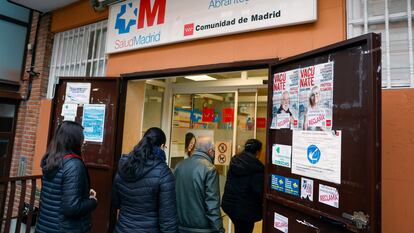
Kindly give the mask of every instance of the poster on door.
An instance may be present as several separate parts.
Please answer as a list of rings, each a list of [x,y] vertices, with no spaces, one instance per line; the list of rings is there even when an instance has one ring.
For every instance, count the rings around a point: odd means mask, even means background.
[[[333,95],[334,64],[333,62],[332,62],[328,62],[300,69],[299,102],[299,128],[305,130],[318,131],[327,130],[331,130],[333,121],[332,117]]]
[[[66,84],[65,103],[68,104],[89,104],[90,95],[91,87],[91,83],[73,83],[69,82]]]
[[[215,144],[215,159],[214,164],[217,165],[228,165],[230,164],[231,156],[231,142],[229,141],[216,141]]]
[[[84,140],[86,141],[97,142],[103,142],[104,134],[105,112],[106,105],[104,104],[85,104],[83,108],[83,118],[82,125],[84,128]]]
[[[299,69],[291,70],[290,71],[282,72],[274,74],[273,80],[272,113],[272,118],[271,129],[282,129],[284,128],[293,129],[298,127],[299,105],[298,92],[299,94]]]
[[[305,176],[338,184],[341,184],[341,131],[293,131],[292,152],[292,173],[303,176]]]

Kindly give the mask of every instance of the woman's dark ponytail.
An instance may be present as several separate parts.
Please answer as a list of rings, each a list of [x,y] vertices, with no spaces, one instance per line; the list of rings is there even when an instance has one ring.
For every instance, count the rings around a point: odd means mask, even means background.
[[[142,168],[148,160],[155,160],[154,149],[166,143],[166,137],[163,131],[160,128],[154,127],[147,130],[143,137],[140,141],[133,149],[128,155],[128,162],[124,163],[121,168],[124,173],[129,174],[134,174],[136,170]]]

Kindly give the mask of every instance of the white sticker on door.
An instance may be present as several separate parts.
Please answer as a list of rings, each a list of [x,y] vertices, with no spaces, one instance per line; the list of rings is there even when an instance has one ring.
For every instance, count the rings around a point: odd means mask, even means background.
[[[272,149],[272,163],[275,165],[291,168],[291,146],[279,144],[273,144]]]
[[[281,232],[288,233],[288,218],[275,212],[274,215],[274,228],[275,228],[281,231]]]
[[[336,188],[320,184],[319,185],[319,202],[336,208],[339,208],[339,193],[337,189]]]
[[[305,178],[301,178],[301,198],[304,199],[311,201],[313,201],[313,180]]]

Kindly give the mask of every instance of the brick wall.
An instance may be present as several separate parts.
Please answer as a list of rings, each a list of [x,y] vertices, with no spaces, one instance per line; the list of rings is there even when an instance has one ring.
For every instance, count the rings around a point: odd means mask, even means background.
[[[25,166],[26,170],[23,175],[32,175],[32,170],[33,156],[35,151],[36,133],[39,119],[40,103],[41,99],[46,96],[49,72],[53,43],[53,35],[50,31],[51,17],[48,13],[40,18],[38,13],[34,13],[33,15],[29,41],[33,48],[35,41],[36,28],[39,20],[40,22],[37,34],[37,44],[35,58],[34,71],[39,72],[39,75],[33,78],[32,87],[30,98],[26,101],[22,101],[19,108],[16,128],[16,132],[11,165],[10,176],[19,176],[19,166]],[[21,95],[25,97],[26,95],[29,82],[29,76],[27,72],[24,72],[23,80],[20,90]],[[32,51],[28,51],[25,63],[25,71],[30,70],[32,55]],[[20,164],[22,160],[26,162]]]

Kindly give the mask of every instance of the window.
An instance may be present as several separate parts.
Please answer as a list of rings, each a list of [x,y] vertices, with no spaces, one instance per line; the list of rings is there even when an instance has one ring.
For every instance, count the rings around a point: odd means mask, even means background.
[[[382,37],[382,84],[383,88],[391,88],[414,87],[414,68],[413,45],[413,27],[412,23],[414,0],[347,0],[348,20],[348,38],[356,37],[362,34],[370,32],[381,33]]]
[[[105,53],[105,49],[107,29],[107,20],[89,25],[58,33],[55,34],[53,48],[48,90],[48,98],[53,98],[54,87],[58,77],[79,76],[100,77],[105,76],[105,69],[107,59]]]
[[[0,0],[0,32],[2,32],[0,40],[0,80],[7,83],[18,85],[21,79],[27,38],[29,26],[30,10],[10,3],[5,0]]]

